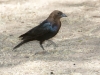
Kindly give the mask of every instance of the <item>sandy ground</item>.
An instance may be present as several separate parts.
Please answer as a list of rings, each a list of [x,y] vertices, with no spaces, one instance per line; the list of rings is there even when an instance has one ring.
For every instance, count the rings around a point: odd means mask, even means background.
[[[100,75],[100,0],[58,0],[20,0],[0,0],[0,75]],[[33,27],[34,27],[47,18],[47,17],[54,9],[63,11],[69,17],[61,19],[62,23],[62,26],[59,33],[58,32],[57,36],[52,39],[57,45],[59,47],[54,48],[52,44],[48,46],[46,45],[51,43],[47,41],[43,44],[47,52],[43,52],[37,41],[31,42],[24,45],[14,51],[11,49],[21,41],[18,39],[18,35],[19,36],[27,31]]]

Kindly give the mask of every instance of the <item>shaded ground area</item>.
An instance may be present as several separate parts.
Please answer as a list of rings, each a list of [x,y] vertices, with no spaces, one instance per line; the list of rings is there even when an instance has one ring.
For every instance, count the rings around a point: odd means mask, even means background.
[[[60,0],[62,1],[54,0],[47,0],[49,1],[43,0],[35,0],[37,1],[31,0],[20,0],[22,1],[16,0],[0,0],[0,75],[100,75],[100,0]],[[54,9],[59,10],[60,10],[66,13],[68,17],[66,18],[61,19],[62,23],[62,26],[60,31],[56,37],[52,39],[57,45],[56,49],[52,44],[49,46],[46,45],[51,43],[47,41],[43,44],[47,52],[43,52],[37,41],[27,43],[14,51],[12,51],[13,47],[19,43],[21,41],[18,39],[18,35],[19,36],[33,27],[34,27],[47,18],[47,17]],[[50,74],[53,73],[55,74]]]

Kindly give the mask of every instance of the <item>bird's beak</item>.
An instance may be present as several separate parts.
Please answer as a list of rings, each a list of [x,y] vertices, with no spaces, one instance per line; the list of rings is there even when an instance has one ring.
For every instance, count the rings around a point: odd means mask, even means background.
[[[60,16],[63,17],[67,17],[64,13]]]

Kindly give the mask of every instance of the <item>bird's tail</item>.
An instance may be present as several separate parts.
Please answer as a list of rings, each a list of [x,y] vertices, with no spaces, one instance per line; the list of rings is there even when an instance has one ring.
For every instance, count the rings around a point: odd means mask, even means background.
[[[29,41],[24,40],[23,41],[13,48],[14,49],[18,48],[19,47],[23,44]]]

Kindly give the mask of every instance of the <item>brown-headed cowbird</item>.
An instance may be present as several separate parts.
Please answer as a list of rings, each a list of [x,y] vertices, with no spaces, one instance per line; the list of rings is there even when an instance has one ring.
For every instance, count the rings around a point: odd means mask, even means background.
[[[19,36],[22,40],[23,41],[13,48],[15,49],[21,46],[21,45],[30,41],[37,40],[40,42],[40,45],[44,51],[44,46],[43,48],[42,44],[44,41],[49,39],[55,36],[58,32],[61,26],[61,23],[60,18],[65,17],[67,17],[65,14],[58,10],[54,10],[49,16],[49,17],[37,26],[33,28],[24,34],[20,36]]]

